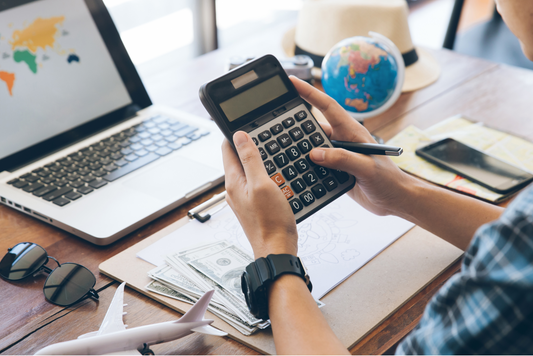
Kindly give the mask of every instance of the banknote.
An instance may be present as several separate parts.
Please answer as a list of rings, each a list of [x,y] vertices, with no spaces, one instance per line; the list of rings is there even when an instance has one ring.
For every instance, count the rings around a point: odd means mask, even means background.
[[[193,304],[195,301],[191,299],[185,295],[174,290],[164,285],[157,281],[151,281],[146,287],[146,289],[159,294],[188,303]]]

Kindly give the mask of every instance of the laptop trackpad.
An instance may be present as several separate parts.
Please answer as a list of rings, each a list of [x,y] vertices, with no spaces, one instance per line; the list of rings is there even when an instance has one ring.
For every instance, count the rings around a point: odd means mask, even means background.
[[[124,186],[165,201],[181,199],[188,193],[205,184],[220,177],[222,173],[210,167],[183,157],[178,156],[161,163],[152,168],[148,168],[146,172],[134,178],[124,182]]]

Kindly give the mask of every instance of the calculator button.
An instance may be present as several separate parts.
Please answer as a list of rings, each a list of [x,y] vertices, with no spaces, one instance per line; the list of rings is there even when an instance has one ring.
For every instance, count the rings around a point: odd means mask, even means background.
[[[302,210],[304,206],[303,205],[299,199],[296,198],[292,200],[289,203],[291,206],[293,213],[295,214]]]
[[[260,143],[258,141],[255,137],[253,138],[252,139],[256,146]]]
[[[299,148],[303,155],[304,154],[308,152],[312,149],[312,147],[309,141],[305,139],[303,140],[297,144]]]
[[[305,206],[309,206],[311,204],[315,201],[315,198],[311,192],[307,191],[299,196],[300,199]]]
[[[283,126],[286,128],[288,128],[294,125],[295,121],[292,117],[290,117],[282,121]]]
[[[274,125],[274,126],[270,128],[270,131],[273,132],[271,133],[275,135],[279,134],[282,130],[283,132],[283,128],[281,124],[278,124]]]
[[[323,144],[324,142],[322,135],[318,132],[315,133],[309,136],[310,139],[314,146],[317,147]]]
[[[306,159],[311,167],[317,166],[316,165],[316,163],[315,163],[311,160],[310,155],[306,155]]]
[[[291,183],[291,186],[295,193],[299,193],[305,190],[306,186],[305,182],[300,178],[297,179]]]
[[[264,162],[265,167],[268,174],[271,174],[276,171],[276,168],[272,161],[269,160],[269,161]]]
[[[261,142],[263,142],[270,138],[271,138],[271,133],[267,130],[268,131],[264,131],[259,134],[258,137]]]
[[[293,140],[296,141],[300,140],[304,135],[303,131],[299,128],[298,127],[289,131],[289,133]]]
[[[304,131],[306,134],[310,134],[316,130],[316,126],[314,124],[311,120],[309,120],[305,122],[301,125],[301,127]]]
[[[277,139],[277,140],[282,148],[285,148],[292,144],[293,141],[291,139],[288,134],[281,134]]]
[[[332,170],[332,173],[339,182],[339,184],[342,184],[349,180],[349,174],[345,172],[338,170]]]
[[[286,186],[281,189],[281,190],[285,196],[287,200],[294,196],[294,194],[290,187]]]
[[[297,173],[296,169],[292,166],[288,166],[288,167],[282,170],[283,176],[289,181],[297,177],[298,174]]]
[[[271,177],[271,179],[279,186],[280,186],[285,183],[285,181],[281,174],[282,173],[278,173]]]
[[[301,111],[299,112],[295,115],[295,119],[298,121],[301,121],[307,117],[307,113],[305,111]]]
[[[266,142],[265,147],[270,154],[272,155],[280,151],[280,147],[278,143],[275,141],[271,141],[267,143]]]
[[[337,187],[337,183],[333,177],[329,177],[325,179],[324,178],[323,182],[325,186],[328,191],[331,191]]]
[[[289,159],[288,158],[284,153],[280,153],[274,157],[274,160],[276,164],[279,168],[283,167],[289,163]]]
[[[327,176],[329,174],[329,170],[327,168],[320,166],[318,166],[314,168],[314,170],[318,176],[319,178],[323,178]]]
[[[305,182],[308,186],[311,186],[318,182],[318,178],[314,172],[308,172],[303,175],[303,178]]]
[[[264,161],[268,156],[266,152],[263,148],[261,148],[260,146],[259,151],[261,155],[262,160]]]
[[[311,190],[317,199],[318,199],[325,195],[326,193],[326,191],[323,185],[321,184],[316,184]]]
[[[295,166],[299,173],[303,173],[309,169],[310,168],[309,165],[305,159],[301,159],[295,162]]]
[[[300,157],[301,155],[299,151],[296,147],[297,146],[294,146],[285,151],[285,152],[288,156],[291,161],[292,161]]]

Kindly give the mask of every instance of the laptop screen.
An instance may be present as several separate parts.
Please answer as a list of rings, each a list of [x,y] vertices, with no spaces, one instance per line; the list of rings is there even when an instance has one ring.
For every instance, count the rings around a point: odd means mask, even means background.
[[[76,0],[42,0],[27,2],[23,5],[0,9],[0,160],[69,131],[131,105],[134,101],[123,79],[129,74],[123,68],[121,73],[101,34],[103,30],[98,28],[88,6],[92,1]]]

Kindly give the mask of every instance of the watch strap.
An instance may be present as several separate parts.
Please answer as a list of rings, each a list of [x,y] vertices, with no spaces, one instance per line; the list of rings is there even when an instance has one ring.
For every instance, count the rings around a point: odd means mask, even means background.
[[[307,286],[310,292],[312,290],[312,285],[304,265],[301,262],[300,258],[289,254],[280,254],[276,255],[272,254],[267,256],[266,260],[270,261],[271,277],[271,281],[273,281],[283,274],[293,274],[299,276],[303,279]]]

